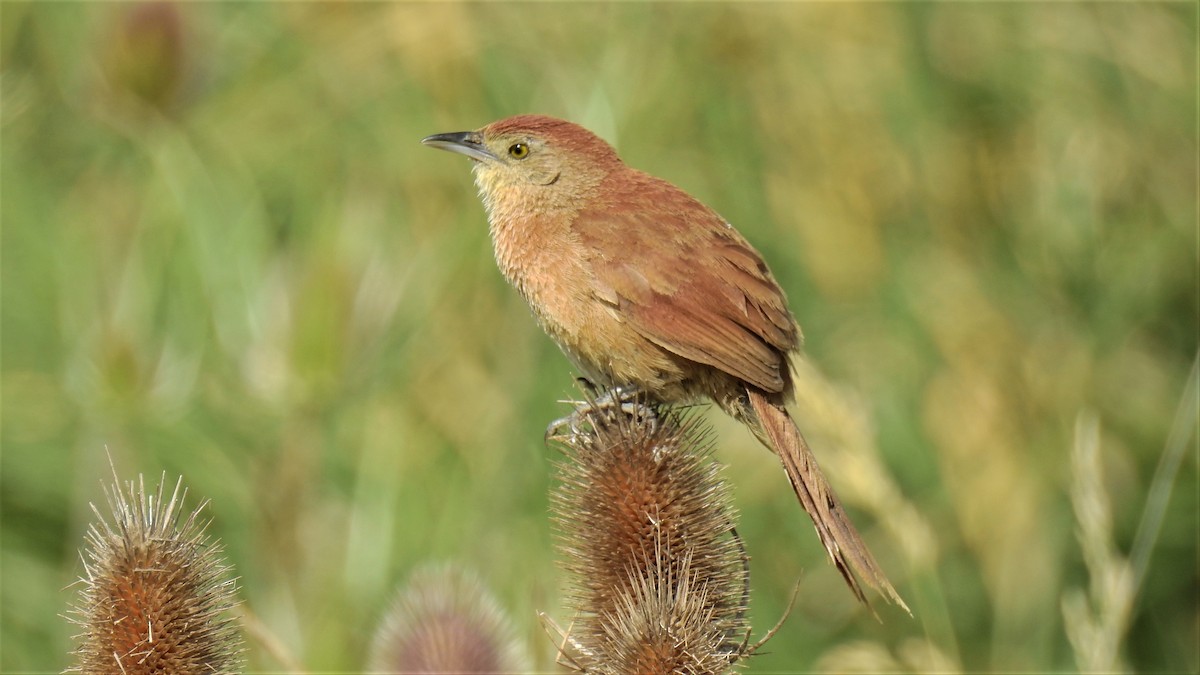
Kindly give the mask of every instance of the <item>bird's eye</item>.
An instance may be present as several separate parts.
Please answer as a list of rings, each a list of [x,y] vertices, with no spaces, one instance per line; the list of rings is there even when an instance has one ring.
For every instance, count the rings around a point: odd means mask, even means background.
[[[508,152],[511,157],[515,159],[523,159],[529,155],[529,148],[527,144],[523,143],[515,143],[508,148]]]

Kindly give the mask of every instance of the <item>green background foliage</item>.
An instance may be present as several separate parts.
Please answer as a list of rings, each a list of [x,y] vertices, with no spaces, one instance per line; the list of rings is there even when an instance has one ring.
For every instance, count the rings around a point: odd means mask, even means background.
[[[428,560],[453,560],[478,572],[508,610],[541,668],[552,668],[552,648],[534,614],[544,609],[565,626],[547,500],[555,454],[540,437],[575,392],[569,367],[497,272],[466,160],[421,147],[425,134],[473,128],[508,114],[536,111],[577,120],[613,142],[628,163],[674,181],[721,212],[761,249],[787,292],[808,341],[798,414],[831,478],[916,617],[881,606],[882,624],[857,607],[829,565],[774,459],[737,425],[709,411],[752,561],[752,620],[760,634],[775,622],[796,579],[803,580],[796,611],[748,672],[873,669],[1010,671],[1087,669],[1087,626],[1118,651],[1117,669],[1197,671],[1195,410],[1183,398],[1197,346],[1196,5],[1188,3],[540,4],[97,4],[4,2],[0,9],[3,416],[0,671],[66,668],[72,630],[61,618],[81,570],[78,549],[112,457],[122,478],[182,475],[194,501],[204,497],[250,609],[308,669],[359,670],[375,624],[398,583]],[[1151,482],[1175,424],[1190,450],[1169,483]],[[1071,461],[1093,419],[1100,476]],[[1144,506],[1173,483],[1160,533],[1143,526]],[[250,668],[280,668],[251,641]]]

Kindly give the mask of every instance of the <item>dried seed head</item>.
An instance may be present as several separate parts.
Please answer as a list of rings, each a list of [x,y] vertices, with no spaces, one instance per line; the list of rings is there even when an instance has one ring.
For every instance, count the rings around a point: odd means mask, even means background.
[[[414,573],[407,586],[402,590],[376,633],[370,664],[371,672],[436,673],[516,673],[529,671],[529,659],[516,639],[513,628],[499,605],[476,577],[454,567],[429,567]]]
[[[702,674],[727,672],[735,661],[743,655],[748,624],[739,613],[720,614],[719,603],[713,601],[710,580],[702,578],[691,567],[689,553],[679,557],[659,555],[650,575],[637,581],[629,591],[618,596],[615,614],[599,618],[604,633],[594,653],[602,658],[584,670],[597,673],[671,673]]]
[[[160,111],[169,111],[185,84],[189,63],[188,35],[189,29],[186,13],[174,2],[149,1],[126,5],[119,14],[119,22],[106,46],[101,63],[105,76],[115,91]]]
[[[725,673],[745,652],[744,641],[749,629],[746,611],[748,576],[745,555],[734,531],[734,514],[727,488],[719,476],[719,467],[711,460],[707,429],[695,418],[671,409],[628,403],[621,405],[583,405],[571,433],[558,439],[567,458],[557,468],[561,485],[552,496],[552,508],[560,528],[560,547],[570,579],[569,600],[576,615],[563,656],[583,671],[599,673]]]
[[[181,478],[168,501],[164,501],[165,474],[155,493],[147,495],[142,478],[127,484],[123,494],[118,481],[105,493],[114,517],[112,525],[92,506],[97,518],[86,534],[85,575],[78,581],[83,586],[68,618],[83,630],[77,637],[76,665],[66,672],[123,675],[144,674],[235,673],[241,666],[242,641],[239,629],[229,612],[236,603],[236,583],[230,576],[231,568],[222,561],[220,545],[203,534],[207,523],[198,522],[203,503],[180,522],[186,490],[181,491]]]

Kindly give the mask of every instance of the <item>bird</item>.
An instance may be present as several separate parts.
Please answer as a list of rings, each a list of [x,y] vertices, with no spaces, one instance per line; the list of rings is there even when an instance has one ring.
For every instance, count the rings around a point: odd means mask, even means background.
[[[537,321],[587,380],[606,387],[635,392],[667,405],[709,400],[746,427],[780,459],[795,494],[812,521],[825,550],[857,600],[870,607],[862,583],[911,614],[852,523],[786,406],[795,396],[790,355],[799,351],[803,337],[782,289],[759,252],[721,215],[673,184],[624,164],[611,144],[578,124],[537,113],[502,118],[475,130],[429,135],[421,143],[471,158],[474,180],[486,212],[496,261],[502,274],[528,303]]]

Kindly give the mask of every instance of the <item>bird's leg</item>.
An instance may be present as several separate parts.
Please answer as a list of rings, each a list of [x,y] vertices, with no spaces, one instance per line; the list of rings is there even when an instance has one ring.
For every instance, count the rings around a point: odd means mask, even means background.
[[[563,439],[578,435],[581,431],[579,427],[579,414],[581,409],[589,405],[586,400],[582,401],[569,399],[558,401],[562,403],[570,403],[577,409],[570,414],[553,420],[547,427],[544,433],[544,442]],[[588,399],[593,398],[598,388],[591,380],[583,376],[575,377],[576,385],[583,391]],[[568,429],[570,433],[563,433],[564,428]]]
[[[597,384],[587,377],[583,376],[578,376],[574,379],[576,384],[588,397],[592,397],[596,395],[600,388]]]

